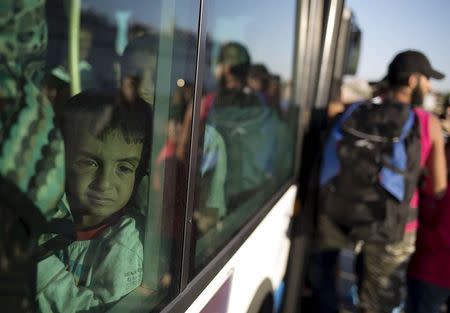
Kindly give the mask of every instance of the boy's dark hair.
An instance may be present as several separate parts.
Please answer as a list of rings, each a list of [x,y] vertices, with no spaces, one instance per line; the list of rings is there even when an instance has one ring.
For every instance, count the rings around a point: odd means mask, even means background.
[[[149,105],[144,101],[137,100],[133,102],[124,101],[118,90],[111,93],[88,90],[80,93],[70,98],[64,106],[62,119],[63,127],[63,135],[66,135],[69,126],[80,127],[86,127],[90,133],[100,139],[105,139],[112,131],[119,130],[124,137],[127,143],[144,143],[151,136],[152,122],[152,111]]]
[[[75,132],[80,129],[85,130],[101,140],[103,140],[116,131],[119,131],[128,144],[137,143],[143,143],[143,152],[141,157],[142,163],[147,163],[151,146],[153,123],[152,109],[145,101],[138,99],[133,102],[128,102],[124,100],[119,91],[107,92],[103,92],[92,90],[86,90],[70,98],[63,107],[61,120],[63,137],[67,141],[69,132]],[[147,164],[143,164],[145,169]]]

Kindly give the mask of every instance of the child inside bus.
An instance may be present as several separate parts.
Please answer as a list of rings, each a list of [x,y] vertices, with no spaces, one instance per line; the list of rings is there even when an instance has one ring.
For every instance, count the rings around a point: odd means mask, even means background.
[[[143,229],[139,215],[133,212],[133,195],[140,180],[145,174],[151,130],[151,110],[145,102],[127,102],[120,96],[102,94],[87,90],[71,98],[65,106],[62,118],[62,127],[66,153],[66,192],[62,202],[70,209],[77,232],[75,241],[60,251],[56,251],[49,257],[38,264],[37,297],[40,310],[44,312],[96,312],[105,310],[117,301],[140,285],[142,280],[143,245],[141,240]]]

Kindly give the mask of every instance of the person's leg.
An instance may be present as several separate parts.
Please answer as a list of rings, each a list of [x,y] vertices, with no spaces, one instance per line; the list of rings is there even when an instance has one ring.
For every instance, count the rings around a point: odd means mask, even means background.
[[[354,268],[356,279],[356,283],[358,290],[361,290],[362,286],[362,282],[364,277],[364,254],[362,251],[357,254],[356,255],[354,266]]]
[[[339,303],[337,287],[337,269],[340,249],[350,245],[349,241],[336,225],[333,224],[326,215],[319,214],[318,219],[318,227],[317,250],[312,256],[308,274],[312,290],[315,313],[336,313],[339,309]]]
[[[420,280],[408,277],[408,293],[406,307],[406,313],[439,313],[441,305],[444,304],[447,298],[450,294],[450,289],[445,288],[441,288],[432,284],[430,284]]]
[[[328,250],[326,251],[314,253],[311,257],[311,260],[309,274],[309,280],[311,284],[314,305],[317,309],[319,313],[338,313],[339,304],[336,283],[337,273],[336,275],[339,252],[339,250]]]
[[[363,279],[361,283],[360,300],[360,305],[362,312],[371,313],[390,313],[404,301],[406,290],[406,270],[409,259],[414,250],[415,238],[415,233],[408,233],[400,243],[386,245],[378,244],[367,244],[363,247],[364,259],[364,272]]]

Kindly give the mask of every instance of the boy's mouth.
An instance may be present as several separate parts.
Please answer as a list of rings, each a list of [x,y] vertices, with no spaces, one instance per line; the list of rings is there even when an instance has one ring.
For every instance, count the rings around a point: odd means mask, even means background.
[[[114,201],[112,198],[103,196],[101,195],[90,193],[88,193],[87,196],[88,200],[92,203],[102,205],[107,205],[113,203]]]

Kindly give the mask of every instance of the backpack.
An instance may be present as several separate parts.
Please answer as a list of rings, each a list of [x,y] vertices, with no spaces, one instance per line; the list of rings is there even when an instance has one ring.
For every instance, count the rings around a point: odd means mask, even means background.
[[[324,146],[320,175],[319,202],[321,213],[328,217],[345,235],[354,240],[363,240],[367,242],[386,243],[398,242],[402,239],[410,210],[410,201],[417,186],[420,174],[420,130],[419,123],[412,109],[407,105],[389,101],[383,103],[372,100],[367,102],[353,104],[339,117],[330,132]]]
[[[274,112],[268,106],[264,106],[256,95],[239,91],[217,93],[209,112],[207,122],[217,130],[222,136],[226,147],[227,159],[227,173],[225,181],[225,198],[228,209],[233,209],[249,199],[254,192],[267,185],[272,174],[275,140],[275,131]]]

